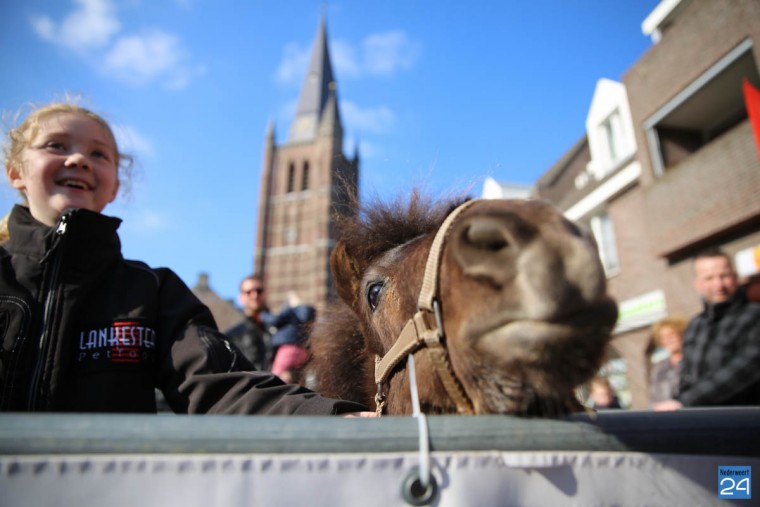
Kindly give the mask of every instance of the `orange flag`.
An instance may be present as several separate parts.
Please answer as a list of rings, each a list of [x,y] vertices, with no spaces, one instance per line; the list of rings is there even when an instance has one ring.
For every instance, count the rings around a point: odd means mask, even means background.
[[[758,155],[760,158],[760,93],[749,81],[745,76],[743,83],[743,89],[745,102],[748,115],[753,130],[755,142],[758,151]]]

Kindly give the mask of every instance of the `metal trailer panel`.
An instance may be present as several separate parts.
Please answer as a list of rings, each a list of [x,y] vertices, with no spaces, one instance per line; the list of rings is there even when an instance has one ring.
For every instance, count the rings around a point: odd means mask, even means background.
[[[293,505],[410,505],[404,495],[405,485],[420,463],[417,421],[410,417],[384,417],[378,420],[308,417],[58,415],[0,414],[0,505],[204,506]],[[560,420],[524,419],[505,416],[437,416],[428,418],[432,471],[437,487],[429,503],[442,506],[481,505],[737,505],[718,499],[718,466],[750,466],[760,471],[760,408],[741,409],[692,409],[669,413],[610,411],[593,416],[579,415]],[[741,505],[758,505],[758,495]]]

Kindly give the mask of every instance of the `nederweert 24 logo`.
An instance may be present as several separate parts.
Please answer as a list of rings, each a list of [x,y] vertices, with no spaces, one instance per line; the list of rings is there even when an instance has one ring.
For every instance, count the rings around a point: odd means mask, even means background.
[[[79,331],[78,339],[77,362],[91,365],[107,363],[141,363],[152,358],[156,345],[156,330],[139,320],[116,320],[109,325],[92,329]]]
[[[747,500],[752,498],[751,491],[751,466],[718,466],[718,498],[740,500]]]

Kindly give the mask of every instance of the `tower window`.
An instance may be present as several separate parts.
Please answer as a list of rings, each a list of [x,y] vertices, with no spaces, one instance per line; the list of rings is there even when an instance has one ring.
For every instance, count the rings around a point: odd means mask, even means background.
[[[301,190],[304,191],[308,190],[309,180],[309,162],[305,161],[303,166],[302,181],[302,186]]]
[[[287,188],[286,192],[289,193],[293,192],[294,188],[295,174],[295,166],[292,162],[291,164],[290,162],[288,170],[288,175]]]

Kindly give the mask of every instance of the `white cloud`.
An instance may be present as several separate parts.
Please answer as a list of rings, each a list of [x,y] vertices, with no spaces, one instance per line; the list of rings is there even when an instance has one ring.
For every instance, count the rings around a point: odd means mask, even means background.
[[[402,69],[410,69],[417,60],[421,52],[420,45],[412,40],[401,30],[373,34],[366,37],[357,48],[344,40],[337,39],[330,41],[330,56],[338,78],[360,78],[368,76],[390,76]],[[275,73],[276,82],[289,85],[300,84],[306,72],[311,54],[312,48],[290,43],[285,46],[282,59]]]
[[[385,33],[371,35],[364,39],[362,46],[364,66],[367,72],[374,75],[391,75],[399,69],[407,69],[412,67],[419,55],[420,51],[419,45],[409,40],[405,33],[401,31],[393,31]]]
[[[294,43],[285,45],[283,58],[278,67],[275,73],[275,79],[278,83],[285,84],[296,83],[303,79],[307,69],[310,56],[311,48],[304,48]]]
[[[168,77],[168,78],[164,83],[164,88],[172,90],[180,90],[186,88],[190,83],[193,78],[205,75],[207,68],[203,65],[197,65],[193,67],[179,67],[173,70],[173,75]]]
[[[105,75],[131,85],[145,85],[160,81],[166,89],[181,89],[187,87],[192,79],[204,74],[206,69],[203,65],[189,63],[190,57],[184,50],[180,39],[174,35],[158,29],[147,30],[142,33],[117,36],[121,29],[121,24],[117,16],[113,0],[74,0],[76,8],[59,23],[43,15],[32,19],[33,28],[40,38],[65,48],[75,50],[99,71],[105,71]],[[178,0],[179,5],[188,7],[191,2]]]
[[[106,70],[114,72],[123,80],[137,84],[143,84],[151,81],[163,74],[171,73],[185,57],[180,48],[178,37],[156,30],[143,34],[119,38],[105,56],[104,62]]]
[[[362,108],[350,101],[342,100],[340,106],[341,113],[346,124],[350,129],[362,132],[373,132],[378,133],[385,132],[392,126],[395,121],[395,115],[391,109],[385,106]]]
[[[353,157],[354,151],[358,142],[359,148],[359,154],[362,159],[377,158],[382,151],[376,144],[365,139],[359,139],[351,137],[346,137],[344,140],[344,153],[349,157]]]
[[[56,28],[53,22],[49,18],[45,17],[33,17],[31,21],[34,31],[43,39],[49,41],[54,41],[56,37]]]
[[[32,26],[41,38],[76,51],[84,51],[94,48],[99,48],[108,44],[111,38],[120,30],[121,26],[115,15],[115,9],[113,3],[109,0],[74,0],[77,8],[66,16],[60,24],[56,24],[53,20],[45,16],[32,18]]]
[[[349,44],[341,40],[337,40],[330,45],[331,57],[336,73],[341,77],[345,76],[350,77],[356,77],[361,75],[361,66],[357,56],[357,51]]]

